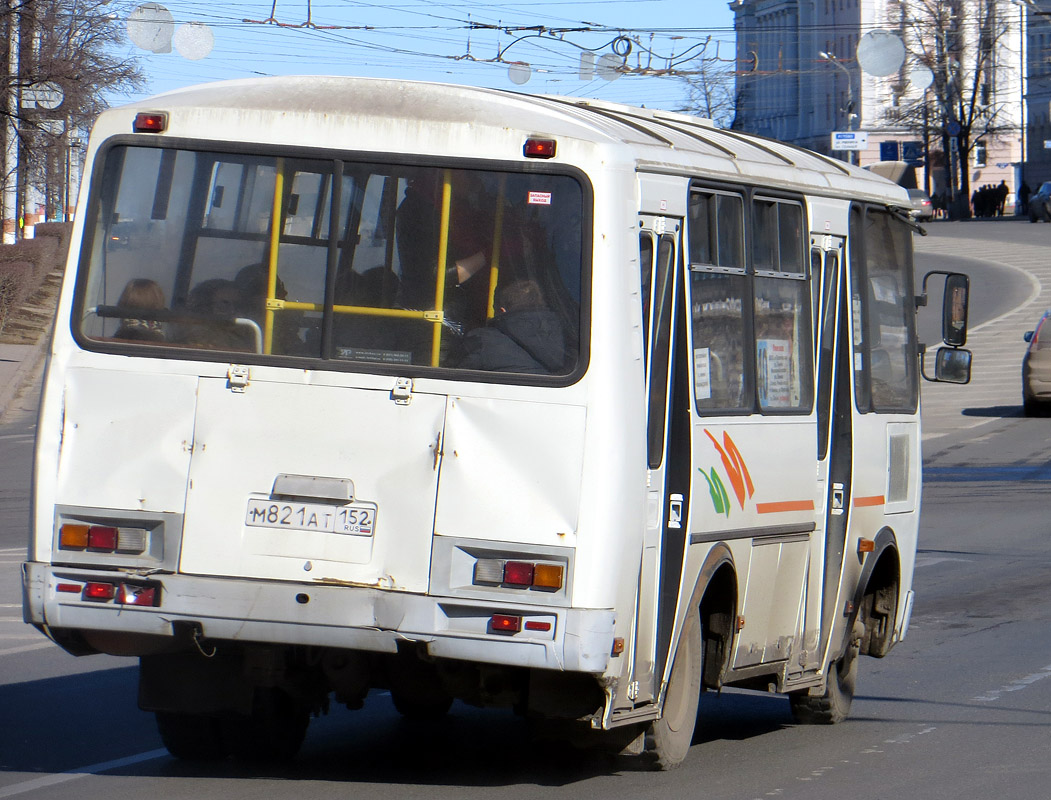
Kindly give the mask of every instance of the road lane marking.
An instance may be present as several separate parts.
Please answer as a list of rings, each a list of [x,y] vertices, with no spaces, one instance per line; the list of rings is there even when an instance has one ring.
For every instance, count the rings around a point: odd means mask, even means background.
[[[83,777],[163,757],[168,755],[167,750],[163,749],[158,749],[123,758],[112,760],[42,777],[0,788],[0,798],[7,798],[53,786]]]
[[[1000,699],[1004,694],[1022,690],[1040,681],[1051,677],[1051,665],[1048,665],[1038,672],[1026,676],[982,695],[972,698],[973,702],[993,702]]]
[[[927,567],[936,564],[944,562],[969,562],[973,559],[947,557],[930,556],[930,557],[917,556],[915,562],[915,568]]]

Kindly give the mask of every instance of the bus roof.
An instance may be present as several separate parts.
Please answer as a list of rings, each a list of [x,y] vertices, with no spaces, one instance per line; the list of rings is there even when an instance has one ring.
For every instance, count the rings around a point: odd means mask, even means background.
[[[118,114],[113,131],[128,131],[124,117],[139,110],[162,110],[171,113],[170,135],[231,141],[249,138],[238,131],[250,131],[252,141],[319,146],[353,147],[363,139],[355,131],[368,131],[372,140],[387,143],[390,152],[421,152],[507,158],[509,138],[514,140],[519,158],[524,137],[539,136],[558,138],[561,154],[569,141],[623,150],[615,160],[633,161],[637,170],[704,176],[820,194],[845,196],[907,206],[903,190],[873,173],[807,150],[752,134],[719,129],[709,120],[689,115],[579,98],[528,94],[469,86],[384,79],[329,76],[290,76],[224,81],[174,90],[106,113],[99,122]]]

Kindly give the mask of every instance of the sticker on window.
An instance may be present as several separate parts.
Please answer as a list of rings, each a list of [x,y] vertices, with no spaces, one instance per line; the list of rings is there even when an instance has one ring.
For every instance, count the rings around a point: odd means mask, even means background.
[[[695,396],[697,400],[711,400],[710,348],[694,348],[694,369]]]
[[[537,205],[551,205],[552,201],[552,192],[533,191],[529,191],[527,200],[528,204]]]

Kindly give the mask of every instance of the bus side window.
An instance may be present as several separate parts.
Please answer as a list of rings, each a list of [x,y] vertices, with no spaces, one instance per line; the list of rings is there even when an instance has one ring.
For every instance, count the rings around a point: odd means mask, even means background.
[[[694,388],[695,401],[700,414],[719,411],[750,410],[752,403],[750,367],[746,367],[749,339],[745,324],[747,280],[744,270],[744,206],[742,197],[733,193],[695,189],[691,192],[688,210],[689,257],[691,268],[690,295],[693,342]]]

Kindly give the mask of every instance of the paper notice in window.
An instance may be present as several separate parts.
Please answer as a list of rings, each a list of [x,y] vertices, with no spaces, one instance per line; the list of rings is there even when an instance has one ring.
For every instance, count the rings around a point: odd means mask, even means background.
[[[763,408],[782,408],[791,406],[791,344],[790,340],[767,339],[757,341],[757,366],[760,402]]]
[[[551,205],[552,201],[552,192],[536,191],[528,191],[528,204],[535,205]]]
[[[694,351],[694,368],[695,396],[697,400],[706,400],[711,399],[710,348],[696,348]]]

